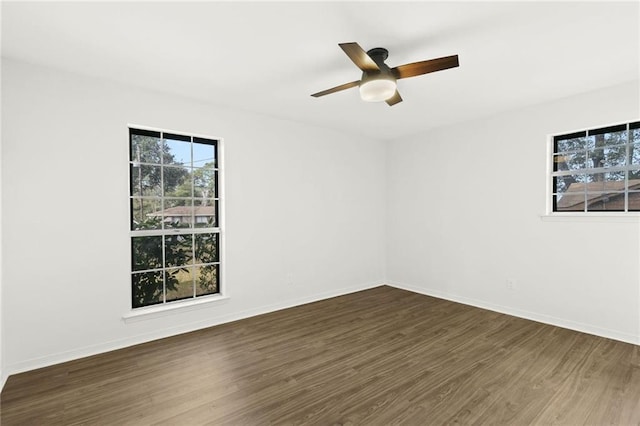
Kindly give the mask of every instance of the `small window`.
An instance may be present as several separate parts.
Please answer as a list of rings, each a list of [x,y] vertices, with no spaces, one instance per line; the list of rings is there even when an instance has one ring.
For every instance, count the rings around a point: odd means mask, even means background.
[[[552,186],[551,191],[553,212],[625,212],[640,211],[640,122],[634,122],[554,136],[553,141],[551,182]]]
[[[218,183],[220,160],[218,154],[219,140],[141,129],[129,128],[130,210],[131,252],[131,287],[132,309],[190,299],[220,293],[221,264],[220,259],[220,235],[219,212],[220,200]]]

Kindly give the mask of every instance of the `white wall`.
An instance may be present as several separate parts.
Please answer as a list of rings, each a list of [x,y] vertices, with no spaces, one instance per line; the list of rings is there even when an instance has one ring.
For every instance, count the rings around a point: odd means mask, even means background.
[[[545,213],[546,187],[546,142],[548,134],[581,129],[640,117],[638,86],[635,82],[477,121],[439,129],[388,144],[387,225],[390,230],[387,241],[387,281],[393,285],[436,296],[630,342],[640,343],[639,264],[639,220],[626,221],[611,219],[545,221],[540,218]],[[508,289],[507,280],[513,281],[514,290]]]
[[[384,278],[392,285],[636,343],[640,342],[640,255],[638,222],[609,220],[541,221],[545,203],[546,134],[638,118],[638,83],[618,87],[444,129],[385,144],[295,123],[268,118],[16,62],[2,60],[2,264],[1,372],[9,374],[222,322],[380,284]],[[226,150],[227,240],[227,284],[230,300],[157,318],[124,323],[122,315],[129,311],[129,269],[127,123],[224,137]],[[507,289],[506,280],[514,281],[515,290]]]
[[[4,244],[2,236],[2,169],[0,169],[0,391],[1,393],[6,380],[6,369],[4,368],[3,343],[3,335],[4,337],[3,328],[4,324],[3,317],[4,313],[2,293],[3,293],[2,286],[3,269],[2,266],[3,259],[2,248]],[[2,163],[2,121],[0,118],[0,166]],[[0,83],[0,99],[2,99],[2,88]],[[0,106],[0,116],[1,114],[1,104]]]
[[[4,268],[4,365],[8,374],[284,307],[382,284],[384,276],[384,144],[313,127],[217,107],[7,60],[2,62],[2,134],[3,140],[2,173]],[[190,311],[140,321],[124,322],[122,317],[129,309],[128,159],[128,123],[221,137],[225,142],[227,242],[226,283],[231,299]]]

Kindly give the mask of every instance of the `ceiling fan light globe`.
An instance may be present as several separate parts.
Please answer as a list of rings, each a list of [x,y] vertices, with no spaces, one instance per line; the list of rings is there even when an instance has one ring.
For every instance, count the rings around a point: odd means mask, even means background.
[[[392,79],[380,78],[382,79],[371,79],[364,82],[359,87],[361,99],[368,102],[380,102],[385,101],[393,96],[396,90],[396,82]]]

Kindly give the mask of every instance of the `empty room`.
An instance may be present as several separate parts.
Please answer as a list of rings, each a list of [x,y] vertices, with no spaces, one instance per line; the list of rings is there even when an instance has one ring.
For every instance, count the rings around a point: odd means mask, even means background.
[[[0,424],[5,425],[434,425],[445,424],[640,425],[640,5],[637,1],[251,2],[56,2],[1,1],[0,286]]]

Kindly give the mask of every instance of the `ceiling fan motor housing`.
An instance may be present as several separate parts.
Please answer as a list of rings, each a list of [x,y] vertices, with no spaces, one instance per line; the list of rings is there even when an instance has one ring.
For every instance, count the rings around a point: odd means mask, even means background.
[[[375,71],[363,72],[363,80],[366,74],[373,75],[383,74],[385,75],[392,76],[390,68],[386,65],[384,61],[388,58],[388,50],[384,48],[378,47],[379,48],[374,48],[367,51],[367,55],[377,64],[381,71]]]
[[[379,70],[369,70],[363,71],[360,83],[360,93],[363,100],[371,102],[377,102],[384,101],[392,97],[396,90],[396,79],[389,68],[384,62],[388,56],[388,51],[383,48],[375,48],[368,51],[367,54],[376,64]]]
[[[360,91],[361,99],[368,102],[381,102],[390,99],[396,92],[396,83],[395,79],[389,78],[380,78],[379,74],[368,79],[364,78],[360,83]]]

